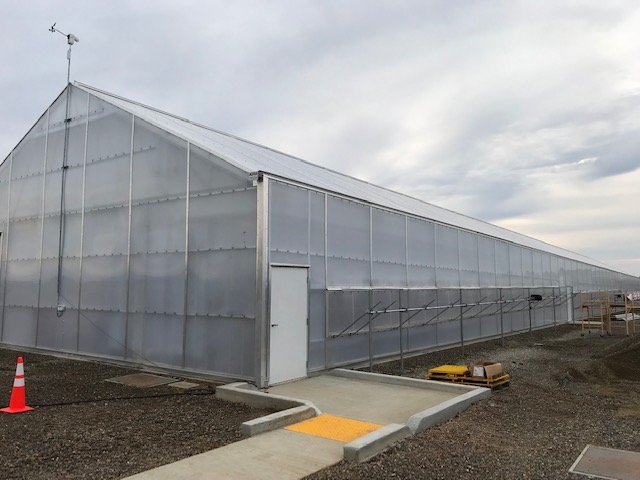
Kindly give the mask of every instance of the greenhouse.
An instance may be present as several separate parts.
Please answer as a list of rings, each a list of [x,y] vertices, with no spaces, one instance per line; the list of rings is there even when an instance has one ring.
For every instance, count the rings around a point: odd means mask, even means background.
[[[640,290],[639,279],[578,254],[332,171],[268,148],[77,82],[62,92],[0,166],[0,284],[3,300],[0,334],[1,344],[94,357],[154,368],[189,372],[220,378],[249,380],[262,387],[339,366],[362,364],[564,323],[574,317],[574,298],[578,291]]]

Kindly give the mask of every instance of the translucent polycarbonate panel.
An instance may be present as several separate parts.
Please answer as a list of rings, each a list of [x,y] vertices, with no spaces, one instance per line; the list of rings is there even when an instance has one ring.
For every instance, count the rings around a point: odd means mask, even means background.
[[[134,131],[133,180],[132,198],[133,202],[159,198],[166,198],[185,195],[187,188],[187,146],[186,142],[141,120],[136,117]]]
[[[298,253],[306,253],[309,249],[309,195],[308,190],[274,181],[270,183],[269,193],[270,197],[269,218],[269,242],[271,250],[280,250]]]
[[[255,310],[256,273],[255,275],[256,255],[255,249],[238,249],[230,250],[195,252],[190,252],[189,257],[188,278],[188,314],[193,315],[239,315],[254,316]]]
[[[483,273],[491,274],[495,275],[496,271],[496,241],[491,238],[480,236],[477,237],[478,245],[478,255],[479,271]]]
[[[123,359],[125,355],[125,331],[126,315],[123,313],[100,311],[83,310],[80,316],[78,338],[79,347],[78,351],[82,353],[112,357],[119,359]]]
[[[406,262],[406,237],[405,232],[406,228],[405,219],[407,217],[374,208],[372,210],[372,257],[374,261],[404,265]]]
[[[221,373],[231,376],[248,377],[253,377],[255,373],[254,355],[255,349],[255,323],[253,319],[188,316],[186,327],[185,368],[189,369]]]
[[[433,323],[428,325],[423,325],[411,328],[406,330],[406,351],[415,351],[437,346],[438,342],[437,335],[437,326]]]
[[[481,318],[463,318],[463,333],[465,342],[466,341],[476,340],[482,337],[481,326]]]
[[[509,247],[507,243],[499,241],[495,241],[496,261],[496,284],[499,286],[510,286],[510,270]]]
[[[54,308],[58,305],[57,292],[58,259],[47,259],[42,261],[41,272],[41,277],[40,298],[39,302],[41,308]],[[73,306],[77,308],[77,301]],[[77,299],[77,292],[74,299]]]
[[[160,254],[139,254],[131,256],[130,265],[130,277],[129,310],[136,313],[184,314],[185,265],[183,253],[164,253]]]
[[[566,259],[562,258],[563,257],[558,257],[558,271],[559,285],[562,286],[568,285],[567,281],[566,272]]]
[[[309,295],[310,304],[309,309],[310,313],[309,330],[309,336],[310,340],[324,340],[326,331],[325,318],[325,289],[311,289]]]
[[[374,261],[372,267],[372,279],[371,281],[373,286],[407,286],[407,270],[405,265],[393,263]]]
[[[328,196],[327,201],[327,254],[331,257],[353,260],[363,260],[368,262],[370,258],[370,242],[369,207],[332,196]]]
[[[324,289],[325,285],[326,285],[325,274],[324,256],[316,255],[312,255],[309,257],[310,263],[310,288],[320,288]]]
[[[91,210],[99,207],[118,206],[128,205],[129,197],[129,173],[130,159],[129,155],[121,155],[110,159],[87,164],[86,169],[85,206],[85,210]]]
[[[45,194],[44,215],[59,214],[61,206],[60,198],[61,196],[61,178],[62,174],[60,169],[57,171],[47,172],[45,180]],[[69,195],[65,191],[65,198],[72,196],[77,192],[69,192]],[[80,191],[80,195],[82,195],[82,191]]]
[[[24,346],[35,346],[35,342],[37,317],[37,309],[33,308],[9,305],[5,305],[5,311],[3,323],[3,332],[2,343]]]
[[[447,321],[439,322],[436,324],[437,328],[437,336],[439,345],[447,345],[456,343],[460,343],[461,337],[460,320],[449,320]]]
[[[310,211],[310,215],[309,219],[310,223],[310,253],[325,256],[325,223],[324,219],[325,213],[325,195],[315,192],[309,191]]]
[[[328,291],[328,331],[329,335],[335,335],[347,333],[355,333],[359,331],[367,331],[368,327],[370,306],[376,305],[370,302],[369,297],[370,293],[365,291]]]
[[[374,290],[372,293],[372,309],[379,312],[383,310],[396,310],[405,306],[401,304],[401,296],[399,290]],[[399,313],[394,311],[384,313],[378,313],[371,318],[371,326],[373,330],[377,330],[393,328],[399,326]]]
[[[328,339],[326,347],[327,351],[327,368],[348,364],[364,360],[369,358],[369,344],[367,335],[353,335]]]
[[[0,181],[0,221],[6,224],[9,198],[8,199],[9,191],[9,180]],[[9,168],[8,164],[0,167],[0,172],[8,172]]]
[[[444,287],[454,287],[460,285],[460,271],[457,269],[445,268],[437,267],[436,270],[436,285],[441,288]]]
[[[557,285],[557,281],[554,281],[552,268],[553,262],[554,257],[548,254],[544,253],[541,255],[543,274],[543,284],[546,286],[552,286]],[[556,265],[557,267],[557,260]]]
[[[10,261],[6,263],[7,272],[5,305],[37,307],[38,298],[39,280],[39,260],[24,260],[22,261]]]
[[[523,285],[528,286],[535,285],[534,273],[533,268],[533,253],[530,249],[522,249],[522,261],[523,281]]]
[[[218,157],[205,151],[194,145],[190,145],[190,174],[189,174],[191,194],[216,191],[226,190],[251,186],[252,182],[249,178],[249,175],[224,161]]]
[[[400,333],[399,328],[395,330],[379,331],[374,333],[372,339],[372,354],[373,358],[382,358],[387,357],[399,351],[400,337],[399,338]]]
[[[408,285],[414,287],[422,287],[435,286],[436,282],[436,273],[434,267],[410,265],[408,271]]]
[[[125,255],[128,253],[128,223],[129,215],[127,207],[122,207],[103,210],[98,210],[86,213],[84,221],[84,236],[83,253],[85,256],[118,254]]]
[[[478,246],[478,236],[469,232],[459,231],[458,236],[459,262],[459,268],[463,270],[475,272],[479,271]]]
[[[130,156],[131,144],[131,133],[133,116],[91,95],[90,100],[90,113],[87,142],[87,163],[94,163],[112,159]],[[127,184],[128,182],[128,168],[127,170]]]
[[[86,309],[112,310],[124,312],[126,308],[127,274],[127,256],[106,256],[104,257],[89,257],[83,259],[81,308]]]
[[[435,267],[435,244],[434,229],[435,227],[433,223],[413,218],[407,218],[407,240],[409,265],[419,267]]]
[[[371,266],[369,260],[360,260],[344,258],[328,257],[327,262],[327,282],[328,286],[354,286],[356,287],[370,285],[371,281],[370,270]]]
[[[466,287],[476,287],[480,286],[479,272],[475,271],[465,270],[460,270],[459,274],[460,280],[460,285]]]
[[[79,257],[80,253],[81,233],[82,217],[79,212],[74,214],[67,214],[64,216],[63,231],[63,257]],[[44,259],[51,258],[57,258],[59,253],[60,237],[60,216],[44,217],[44,231],[42,255]],[[39,243],[40,232],[38,227],[37,235]]]
[[[128,318],[127,329],[127,356],[136,362],[155,365],[161,365],[174,367],[182,365],[183,333],[185,318],[182,316],[156,314],[130,313]]]
[[[285,264],[302,265],[309,265],[309,258],[307,254],[294,253],[285,251],[272,251],[270,254],[270,262],[273,263]]]
[[[40,243],[41,221],[38,217],[33,219],[20,221],[16,222],[12,222],[9,234],[8,255],[8,260],[21,259],[30,259],[39,258],[40,252]]]
[[[439,269],[447,269],[458,270],[459,266],[458,239],[458,231],[452,228],[440,225],[436,225],[435,230],[435,235],[436,267]],[[440,281],[440,277],[438,274],[438,278]]]
[[[186,222],[186,199],[181,199],[133,206],[132,213],[131,248],[133,253],[176,252],[185,250]]]
[[[78,167],[68,168],[67,171],[65,181],[65,192],[64,207],[66,212],[80,212],[82,208],[82,204],[83,180],[84,170],[83,166],[76,166]],[[58,182],[58,189],[60,188],[60,184]],[[58,213],[59,209],[55,211]]]
[[[43,183],[43,175],[35,175],[37,176],[25,177],[12,181],[11,188],[11,204],[10,213],[12,219],[40,216],[42,211]]]
[[[500,315],[490,315],[488,316],[484,316],[479,318],[480,324],[481,337],[493,337],[501,334]]]
[[[46,136],[46,113],[21,141],[13,151],[13,165],[11,175],[13,179],[17,179],[42,173],[44,169]]]
[[[189,247],[191,251],[239,248],[256,248],[256,219],[257,213],[256,192],[254,188],[246,190],[203,196],[190,199],[189,212]]]
[[[515,245],[509,244],[509,265],[510,281],[512,286],[523,286],[522,258],[522,248]]]

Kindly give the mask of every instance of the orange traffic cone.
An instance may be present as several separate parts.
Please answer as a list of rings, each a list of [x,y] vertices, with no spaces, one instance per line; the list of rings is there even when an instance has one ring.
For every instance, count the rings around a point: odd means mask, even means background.
[[[19,413],[33,410],[33,408],[26,405],[25,385],[23,360],[22,357],[18,357],[15,377],[12,391],[10,399],[10,403],[8,407],[0,409],[1,412],[10,413]]]

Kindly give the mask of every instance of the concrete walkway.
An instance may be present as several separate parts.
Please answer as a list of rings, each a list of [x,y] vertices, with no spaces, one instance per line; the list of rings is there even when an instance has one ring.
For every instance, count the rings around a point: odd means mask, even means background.
[[[378,443],[381,447],[362,454],[367,458],[399,439],[452,417],[471,403],[490,394],[486,389],[441,384],[434,382],[389,376],[337,370],[330,375],[323,375],[272,387],[263,392],[248,389],[249,385],[241,383],[220,387],[219,395],[231,393],[233,400],[256,405],[291,409],[273,415],[279,416],[295,409],[291,404],[305,402],[305,406],[296,408],[309,411],[311,416],[322,411],[324,417],[331,417],[328,429],[338,428],[339,417],[377,424],[372,432],[349,442],[335,440],[341,436],[332,435],[326,430],[309,434],[282,428],[257,435],[235,443],[138,474],[127,478],[133,480],[208,479],[299,479],[339,462],[361,442],[365,449]],[[357,452],[352,458],[360,462],[363,457]]]
[[[297,480],[341,461],[343,457],[343,443],[315,436],[280,429],[250,438],[129,477],[130,480],[194,480],[221,479]]]

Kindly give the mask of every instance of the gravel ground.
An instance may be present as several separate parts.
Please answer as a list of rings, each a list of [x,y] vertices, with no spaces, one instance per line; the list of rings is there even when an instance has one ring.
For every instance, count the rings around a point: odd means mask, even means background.
[[[342,463],[312,475],[308,479],[577,479],[566,472],[587,443],[640,452],[640,337],[581,335],[576,327],[564,326],[505,339],[504,347],[497,341],[467,346],[463,355],[459,348],[406,359],[403,373],[396,361],[375,367],[378,372],[424,378],[428,369],[443,364],[487,360],[500,361],[512,376],[511,387],[473,406],[450,421],[401,442],[363,465]],[[211,383],[198,382],[202,388],[186,392],[167,386],[140,388],[107,382],[103,380],[137,371],[97,363],[24,353],[28,404],[37,408],[33,412],[15,415],[0,414],[0,479],[117,479],[242,439],[238,430],[241,422],[273,412],[216,400]],[[0,349],[0,404],[7,405],[15,370],[15,361],[20,352]]]
[[[0,404],[8,405],[18,355],[24,356],[27,404],[36,408],[33,412],[12,415],[0,413],[0,480],[25,479],[118,479],[240,440],[239,428],[242,422],[271,413],[273,410],[255,409],[218,400],[214,395],[214,385],[197,381],[200,386],[197,390],[183,390],[167,386],[141,388],[106,382],[107,378],[139,372],[108,365],[0,349]]]
[[[587,444],[636,451],[640,451],[640,337],[586,335],[582,337],[576,326],[566,326],[506,338],[504,347],[495,341],[467,346],[464,356],[459,348],[416,357],[405,361],[405,376],[424,378],[428,369],[443,364],[465,364],[471,361],[490,360],[502,362],[506,370],[512,377],[511,386],[476,404],[450,421],[401,442],[368,462],[361,464],[342,463],[306,478],[315,480],[341,479],[578,479],[567,471]],[[374,371],[401,375],[398,362],[378,366]]]

